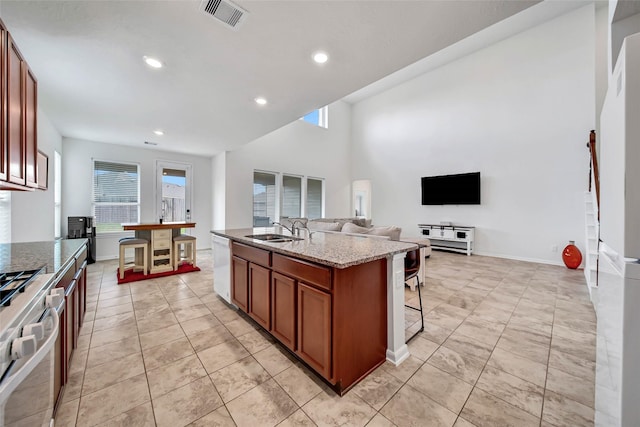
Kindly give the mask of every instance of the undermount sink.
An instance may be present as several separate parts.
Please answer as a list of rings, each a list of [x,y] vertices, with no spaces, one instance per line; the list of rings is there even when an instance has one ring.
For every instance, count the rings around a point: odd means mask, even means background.
[[[288,242],[302,240],[304,239],[297,237],[271,233],[267,233],[265,234],[248,235],[244,237],[275,243]]]

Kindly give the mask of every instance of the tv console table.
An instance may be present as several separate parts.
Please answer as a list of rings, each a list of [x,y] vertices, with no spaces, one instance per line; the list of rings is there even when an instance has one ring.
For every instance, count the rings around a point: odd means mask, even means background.
[[[432,224],[417,224],[421,230],[421,234],[426,237],[431,241],[431,248],[464,253],[469,257],[472,253],[473,249],[474,233],[475,227]]]

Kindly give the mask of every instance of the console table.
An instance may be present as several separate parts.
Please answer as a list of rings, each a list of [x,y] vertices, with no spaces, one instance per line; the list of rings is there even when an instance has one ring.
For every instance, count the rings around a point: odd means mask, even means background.
[[[122,224],[124,231],[135,231],[136,238],[143,238],[150,241],[149,259],[148,262],[150,274],[169,271],[173,271],[173,237],[180,235],[180,229],[185,228],[194,228],[197,224],[182,222],[171,222],[169,223],[146,223]]]
[[[462,253],[466,253],[467,257],[471,255],[473,250],[474,233],[475,227],[446,225],[426,224],[417,224],[421,230],[421,234],[430,239],[432,249],[438,249]]]

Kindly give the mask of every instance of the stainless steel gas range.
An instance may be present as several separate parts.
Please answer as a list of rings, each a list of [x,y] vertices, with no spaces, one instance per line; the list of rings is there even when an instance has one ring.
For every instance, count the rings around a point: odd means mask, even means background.
[[[51,424],[54,401],[54,374],[55,352],[54,346],[59,333],[59,312],[64,304],[64,291],[59,288],[53,288],[53,274],[45,274],[46,268],[42,267],[38,269],[5,273],[0,274],[0,427],[17,425],[46,426]]]
[[[77,338],[86,305],[86,239],[63,240],[54,241],[0,244],[0,427],[34,426],[52,426],[55,413],[55,405],[60,402],[66,381],[69,363],[77,344]]]

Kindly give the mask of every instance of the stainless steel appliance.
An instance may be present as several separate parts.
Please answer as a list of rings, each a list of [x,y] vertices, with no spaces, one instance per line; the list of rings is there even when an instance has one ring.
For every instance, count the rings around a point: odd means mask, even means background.
[[[63,288],[53,288],[53,274],[43,274],[44,269],[0,274],[0,376],[0,427],[21,426],[51,426],[54,403],[54,384],[56,353],[55,344],[59,334],[59,313],[64,306]]]

